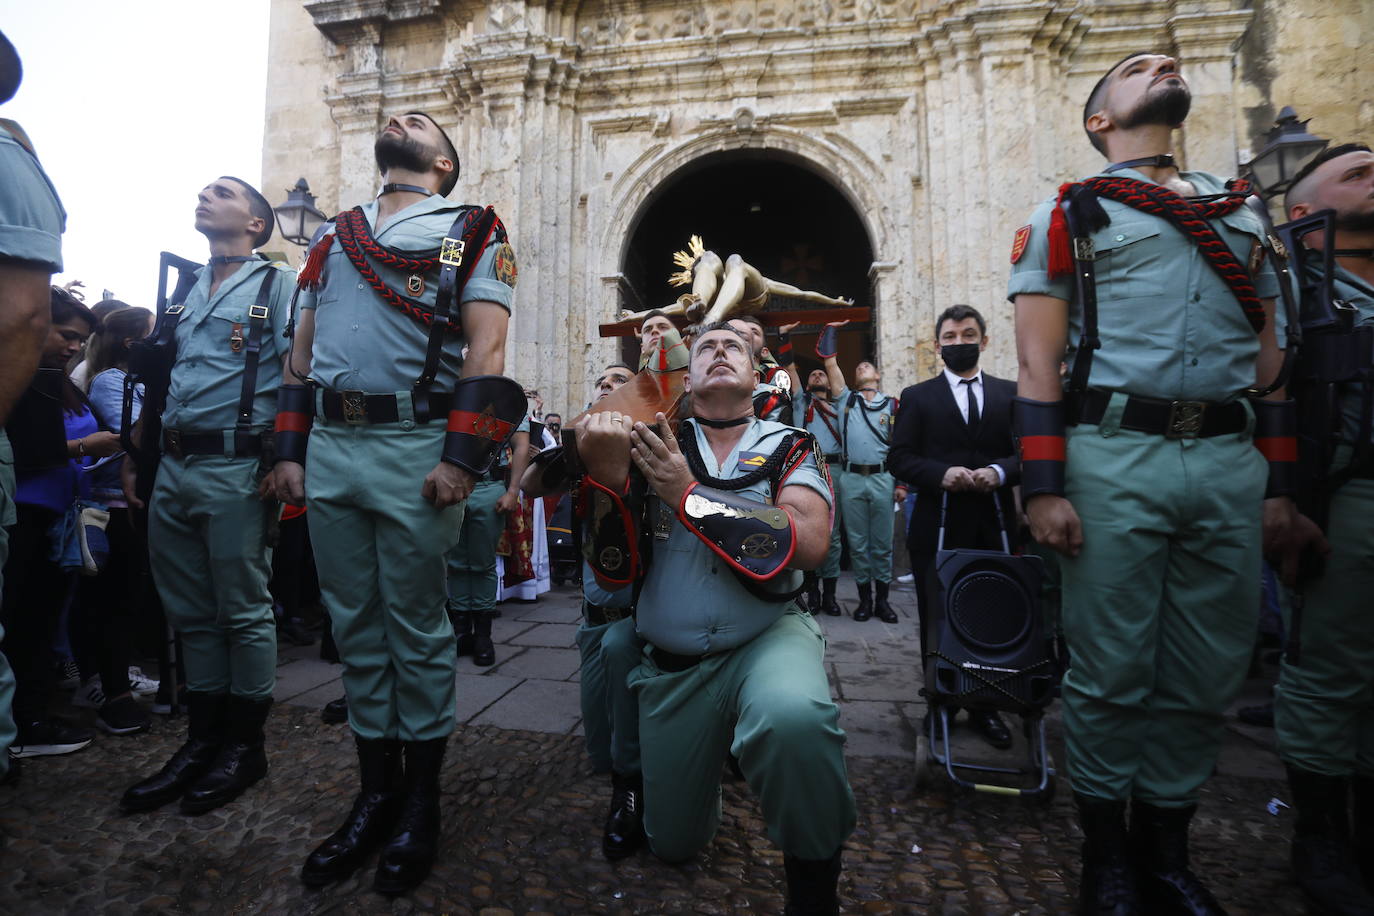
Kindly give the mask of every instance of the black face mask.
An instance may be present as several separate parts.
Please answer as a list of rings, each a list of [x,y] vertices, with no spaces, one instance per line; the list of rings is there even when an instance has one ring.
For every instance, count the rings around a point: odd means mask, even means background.
[[[980,344],[969,343],[967,344],[958,344],[942,345],[940,351],[942,359],[950,370],[957,373],[967,371],[975,367],[979,361]]]

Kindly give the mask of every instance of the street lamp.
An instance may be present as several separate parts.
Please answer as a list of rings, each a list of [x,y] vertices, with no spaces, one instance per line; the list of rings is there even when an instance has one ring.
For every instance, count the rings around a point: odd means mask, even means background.
[[[280,232],[283,238],[292,243],[301,246],[307,245],[317,229],[328,217],[315,206],[315,197],[310,191],[307,181],[302,176],[293,189],[289,189],[286,202],[274,208]]]
[[[1310,135],[1305,128],[1309,121],[1300,121],[1292,106],[1285,106],[1267,136],[1266,145],[1246,166],[1261,197],[1267,199],[1285,192],[1303,167],[1326,148],[1330,140]]]

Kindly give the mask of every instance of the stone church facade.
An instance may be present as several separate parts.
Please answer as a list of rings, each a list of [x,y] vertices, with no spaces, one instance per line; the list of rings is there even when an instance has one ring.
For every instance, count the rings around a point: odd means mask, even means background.
[[[844,289],[817,288],[873,308],[870,326],[850,329],[850,353],[877,356],[890,391],[935,372],[931,324],[941,309],[958,301],[974,304],[990,317],[990,371],[1014,376],[1011,307],[1003,300],[1011,239],[1033,206],[1062,181],[1090,173],[1101,163],[1079,129],[1082,100],[1101,72],[1130,51],[1157,50],[1178,55],[1194,92],[1193,113],[1176,146],[1184,165],[1230,175],[1259,148],[1278,108],[1291,104],[1324,137],[1374,139],[1374,94],[1366,90],[1374,54],[1374,5],[1364,0],[750,0],[273,0],[262,185],[275,203],[303,175],[327,213],[367,200],[379,187],[371,147],[385,114],[418,108],[434,114],[459,148],[463,172],[455,198],[495,205],[509,227],[521,264],[509,342],[508,373],[543,390],[547,407],[572,414],[587,400],[589,375],[617,353],[616,341],[598,338],[597,327],[624,308],[664,304],[666,293],[642,278],[669,274],[671,250],[639,251],[631,242],[649,225],[676,227],[665,191],[688,180],[695,213],[719,213],[718,233],[739,240],[733,249],[783,281],[810,257],[823,280],[826,253],[848,250]],[[751,196],[768,192],[770,206],[787,202],[790,177],[804,174],[827,185],[834,202],[803,220],[766,224],[752,238],[736,213],[763,209]],[[764,249],[790,247],[792,230],[809,240],[805,259]],[[730,183],[731,168],[752,162],[749,184]],[[713,226],[681,225],[681,242],[691,231],[710,236]]]

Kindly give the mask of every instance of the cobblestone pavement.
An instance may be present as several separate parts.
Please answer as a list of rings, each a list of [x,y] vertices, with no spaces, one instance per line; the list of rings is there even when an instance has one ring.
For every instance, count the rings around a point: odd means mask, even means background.
[[[459,678],[504,677],[460,714],[464,722],[451,740],[443,777],[445,823],[442,857],[429,881],[409,896],[390,900],[372,893],[370,863],[347,883],[309,892],[296,879],[301,860],[345,813],[354,792],[354,755],[347,727],[322,724],[317,702],[338,695],[338,686],[323,678],[275,708],[267,726],[271,775],[233,805],[199,817],[185,817],[173,806],[146,815],[121,816],[115,802],[123,787],[156,768],[182,739],[182,721],[159,719],[151,733],[129,738],[102,737],[77,755],[27,760],[22,782],[0,790],[0,913],[565,913],[779,913],[782,906],[782,856],[766,837],[756,802],[742,783],[724,784],[725,815],[714,843],[689,866],[666,866],[646,852],[612,866],[599,853],[599,828],[610,793],[606,778],[591,774],[577,734],[575,675],[557,660],[529,652],[564,648],[512,641],[572,599],[554,596],[534,605],[503,608],[501,665],[482,676],[464,659]],[[1079,838],[1066,786],[1049,805],[1000,797],[914,789],[910,724],[922,713],[914,685],[895,676],[903,644],[914,641],[909,619],[892,628],[825,618],[831,641],[831,669],[852,739],[848,766],[859,809],[858,828],[847,847],[841,890],[846,913],[1043,914],[1072,912]],[[1193,836],[1195,861],[1233,914],[1300,914],[1306,911],[1286,871],[1291,811],[1267,812],[1268,800],[1287,797],[1265,733],[1231,729],[1218,773],[1205,792]],[[291,667],[311,664],[300,649],[283,653],[282,679],[289,694]],[[1062,760],[1054,716],[1050,718],[1051,743]]]

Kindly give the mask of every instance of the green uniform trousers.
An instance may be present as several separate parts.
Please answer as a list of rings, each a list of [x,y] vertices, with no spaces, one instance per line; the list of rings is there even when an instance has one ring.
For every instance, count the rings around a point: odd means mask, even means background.
[[[639,736],[638,700],[627,684],[629,675],[640,663],[643,643],[636,634],[633,617],[596,626],[580,625],[575,636],[581,659],[580,678],[580,696],[586,749],[596,772],[613,771],[622,775],[638,774],[641,768]]]
[[[505,484],[488,479],[478,482],[466,501],[458,542],[447,556],[447,575],[449,606],[457,613],[492,613],[496,606],[497,584],[497,547],[505,522],[504,516],[497,511],[497,503],[506,490]]]
[[[261,698],[272,697],[277,660],[275,623],[269,587],[272,552],[265,540],[276,506],[257,499],[258,458],[228,458],[218,455],[175,457],[167,454],[160,463],[149,509],[148,536],[152,573],[168,620],[180,636],[189,690]]]
[[[356,427],[317,418],[310,436],[306,480],[309,524],[324,602],[328,608],[341,660],[351,728],[361,738],[424,741],[447,737],[455,726],[455,636],[446,611],[446,556],[456,543],[463,516],[463,505],[438,510],[421,497],[421,486],[443,452],[444,422],[416,426],[410,421]]]
[[[836,852],[855,827],[856,811],[843,756],[844,739],[823,666],[825,641],[817,622],[794,606],[765,631],[741,647],[706,657],[685,671],[670,673],[659,670],[648,646],[629,681],[638,694],[645,797],[644,824],[654,854],[670,862],[687,860],[712,840],[720,820],[720,774],[727,750],[735,755],[748,782],[760,801],[769,836],[784,852],[806,859],[827,859]]]
[[[1353,479],[1338,488],[1331,500],[1327,534],[1331,549],[1320,577],[1306,585],[1298,633],[1290,629],[1289,639],[1300,638],[1300,656],[1296,667],[1284,659],[1275,704],[1275,724],[1281,758],[1307,771],[1336,776],[1374,776],[1374,612],[1370,597],[1374,592],[1374,479]]]
[[[840,505],[842,498],[842,486],[841,479],[843,472],[837,464],[829,467],[835,499],[834,518],[830,536],[829,548],[822,564],[814,573],[820,579],[838,578],[841,572],[840,565],[843,547],[841,533],[843,521]]]
[[[872,581],[891,582],[892,550],[894,527],[893,514],[895,482],[891,474],[884,472],[868,475],[845,472],[839,502],[845,534],[848,539],[851,567],[857,583],[862,584]]]
[[[1076,792],[1110,801],[1132,798],[1160,806],[1190,805],[1213,768],[1219,747],[1224,711],[1242,683],[1254,641],[1260,584],[1262,498],[1268,467],[1246,434],[1182,440],[1114,428],[1104,420],[1104,425],[1070,428],[1066,493],[1083,523],[1083,547],[1077,558],[1062,558],[1062,625],[1072,658],[1063,686],[1068,769]],[[1107,416],[1120,419],[1120,407],[1114,399]]]
[[[0,428],[0,587],[3,587],[3,568],[8,557],[8,528],[16,523],[16,512],[13,497],[16,487],[12,449],[4,429]],[[9,758],[7,750],[17,739],[17,729],[13,720],[12,706],[15,687],[15,678],[6,656],[0,651],[0,778],[8,772]],[[0,626],[0,642],[4,642],[4,629]]]

